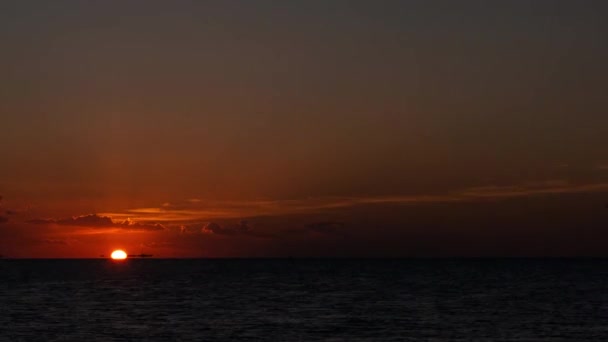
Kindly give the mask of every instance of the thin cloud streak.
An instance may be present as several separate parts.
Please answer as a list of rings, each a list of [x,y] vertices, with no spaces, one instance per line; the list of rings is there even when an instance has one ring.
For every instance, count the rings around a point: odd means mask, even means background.
[[[570,184],[562,179],[538,182],[530,182],[508,186],[498,186],[494,185],[470,188],[454,193],[438,195],[356,197],[335,197],[294,200],[221,201],[187,200],[177,204],[167,202],[160,207],[137,208],[124,211],[77,216],[61,219],[32,219],[25,222],[31,224],[67,226],[90,228],[85,234],[95,234],[95,230],[164,231],[194,231],[219,235],[268,237],[260,232],[254,231],[246,224],[208,226],[214,220],[238,220],[245,223],[248,218],[274,217],[303,214],[315,214],[340,209],[372,205],[419,205],[440,203],[487,201],[501,200],[520,197],[541,196],[577,193],[608,192],[608,183],[582,184]],[[319,232],[331,230],[340,230],[334,225],[307,227],[310,231],[317,227]],[[0,216],[0,224],[9,220],[5,217]]]
[[[132,230],[162,230],[166,229],[160,224],[144,223],[136,222],[128,219],[121,222],[116,222],[109,216],[93,214],[88,215],[78,216],[69,218],[59,219],[34,219],[26,221],[26,223],[34,224],[49,225],[71,226],[95,228],[116,228]]]
[[[156,208],[143,208],[131,209],[124,212],[103,213],[99,215],[125,220],[129,219],[138,222],[158,222],[166,224],[186,224],[190,222],[205,221],[216,219],[241,219],[246,218],[318,213],[338,209],[369,205],[417,205],[439,203],[484,201],[523,197],[596,192],[608,192],[608,183],[582,184],[570,184],[562,179],[538,182],[529,182],[518,185],[504,186],[488,186],[468,188],[461,191],[442,195],[385,196],[371,197],[343,197],[313,198],[297,200],[265,200],[243,201],[188,201],[182,204],[171,204]]]

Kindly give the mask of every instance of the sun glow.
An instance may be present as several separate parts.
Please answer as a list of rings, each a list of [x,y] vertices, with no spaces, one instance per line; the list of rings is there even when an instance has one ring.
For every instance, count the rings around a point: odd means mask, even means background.
[[[121,250],[114,250],[111,255],[111,258],[114,260],[123,260],[127,258],[127,255],[125,251]]]

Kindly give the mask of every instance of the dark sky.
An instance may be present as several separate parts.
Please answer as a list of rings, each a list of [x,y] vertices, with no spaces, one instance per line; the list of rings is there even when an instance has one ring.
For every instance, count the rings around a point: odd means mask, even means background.
[[[0,2],[0,196],[0,254],[18,257],[91,257],[119,248],[169,257],[196,256],[430,256],[607,255],[600,242],[608,239],[608,63],[608,1],[224,1],[12,1]]]

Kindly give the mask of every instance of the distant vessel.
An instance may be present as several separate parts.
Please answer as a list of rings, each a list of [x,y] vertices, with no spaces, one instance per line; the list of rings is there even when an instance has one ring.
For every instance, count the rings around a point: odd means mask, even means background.
[[[154,255],[148,254],[141,253],[141,254],[134,255],[132,254],[128,255],[129,258],[149,258],[153,256]]]

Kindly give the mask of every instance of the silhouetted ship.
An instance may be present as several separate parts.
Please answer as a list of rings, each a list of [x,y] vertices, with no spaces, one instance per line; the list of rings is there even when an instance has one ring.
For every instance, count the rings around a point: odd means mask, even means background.
[[[142,254],[133,255],[131,254],[127,256],[130,258],[149,258],[153,256],[154,255],[148,254],[147,254],[142,253]]]

